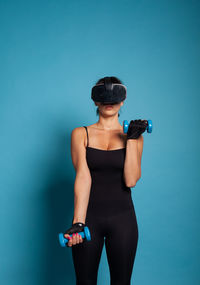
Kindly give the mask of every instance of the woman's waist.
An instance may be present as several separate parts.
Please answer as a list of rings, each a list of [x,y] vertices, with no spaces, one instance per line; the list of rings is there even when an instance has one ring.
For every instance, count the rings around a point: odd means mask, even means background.
[[[103,172],[91,172],[92,183],[99,184],[113,184],[117,183],[124,184],[124,181],[123,172],[113,172],[111,173],[107,172],[101,173]]]
[[[90,198],[92,199],[101,200],[108,199],[113,200],[114,198],[117,202],[117,200],[126,199],[129,195],[131,198],[131,188],[126,186],[124,183],[119,183],[121,182],[113,184],[105,183],[92,183],[90,191]]]
[[[132,198],[130,194],[129,196],[127,196],[120,198],[112,197],[114,198],[102,197],[98,199],[97,199],[94,197],[90,196],[89,202],[88,203],[88,207],[87,209],[88,213],[91,213],[97,216],[115,215],[130,210],[134,208]]]
[[[91,188],[92,190],[92,188],[99,189],[107,188],[108,189],[115,189],[113,188],[122,189],[129,189],[131,188],[127,187],[123,179],[118,178],[114,179],[110,178],[111,179],[92,179]]]

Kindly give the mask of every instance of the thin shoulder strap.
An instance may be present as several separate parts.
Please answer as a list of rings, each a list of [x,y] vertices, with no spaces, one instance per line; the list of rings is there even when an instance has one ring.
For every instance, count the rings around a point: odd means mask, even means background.
[[[89,139],[88,135],[88,131],[86,126],[83,127],[86,129],[87,137],[87,147],[88,145]]]

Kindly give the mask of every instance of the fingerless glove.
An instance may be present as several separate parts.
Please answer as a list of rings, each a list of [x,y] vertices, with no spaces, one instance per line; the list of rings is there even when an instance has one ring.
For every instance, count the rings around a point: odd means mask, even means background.
[[[139,119],[140,120],[131,120],[128,128],[127,135],[127,140],[130,139],[138,139],[141,134],[145,131],[147,126],[148,126],[148,124],[147,120],[143,120]]]
[[[71,224],[73,225],[63,233],[66,234],[71,234],[79,232],[82,232],[84,230],[85,224],[80,222],[76,222],[78,223]]]

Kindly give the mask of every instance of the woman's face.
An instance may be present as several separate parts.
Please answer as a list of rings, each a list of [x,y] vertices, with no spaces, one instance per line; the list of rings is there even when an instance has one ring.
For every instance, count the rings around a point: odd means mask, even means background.
[[[120,110],[121,106],[123,106],[124,102],[122,101],[123,102],[115,103],[105,103],[95,102],[95,105],[99,107],[99,113],[114,115],[115,114]]]

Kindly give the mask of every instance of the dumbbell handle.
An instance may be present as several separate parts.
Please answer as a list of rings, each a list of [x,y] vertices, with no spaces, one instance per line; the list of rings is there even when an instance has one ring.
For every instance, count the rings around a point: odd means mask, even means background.
[[[87,240],[90,241],[91,239],[91,237],[90,232],[88,227],[84,227],[84,231],[80,232],[78,232],[79,236],[80,234],[82,238]],[[63,233],[59,233],[59,242],[62,247],[65,247],[69,240],[65,238]],[[71,235],[68,235],[72,237],[72,233]]]
[[[124,133],[127,133],[129,125],[129,122],[126,120],[124,120],[123,123],[123,129]],[[147,128],[146,128],[148,133],[151,133],[152,131],[152,121],[151,120],[147,120],[147,124],[148,122]]]

